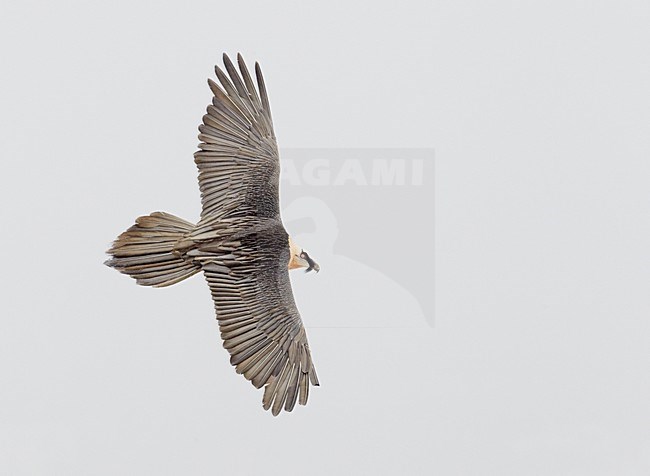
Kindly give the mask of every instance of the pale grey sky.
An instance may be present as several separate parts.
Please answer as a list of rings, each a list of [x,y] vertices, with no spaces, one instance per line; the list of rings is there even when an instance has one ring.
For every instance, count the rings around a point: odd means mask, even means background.
[[[246,474],[645,475],[650,473],[650,292],[649,152],[650,148],[650,7],[647,2],[285,2],[179,2],[33,2],[5,2],[0,8],[0,133],[3,272],[0,342],[0,469],[8,475]],[[261,409],[261,393],[233,371],[221,343],[207,287],[200,276],[166,289],[145,289],[101,264],[108,244],[138,216],[160,209],[194,221],[199,215],[199,195],[192,155],[196,146],[196,128],[211,96],[205,82],[224,51],[262,62],[280,147],[434,148],[436,152],[435,203],[435,268],[420,271],[435,297],[435,328],[310,328],[309,338],[322,386],[312,391],[308,405],[275,419]],[[347,302],[317,289],[319,276],[300,275],[302,294],[295,294],[307,325],[349,313]],[[367,300],[368,316],[384,301]],[[364,296],[372,295],[372,283],[362,283]]]

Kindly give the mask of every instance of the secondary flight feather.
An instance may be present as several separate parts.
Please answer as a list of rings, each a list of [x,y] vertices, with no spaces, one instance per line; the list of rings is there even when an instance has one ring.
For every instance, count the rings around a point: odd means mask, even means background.
[[[264,387],[263,408],[277,415],[283,410],[292,411],[296,403],[307,404],[310,385],[319,385],[304,327],[293,297],[288,271],[297,268],[319,271],[319,265],[289,237],[281,221],[279,206],[279,157],[267,92],[260,67],[255,63],[256,87],[241,55],[236,56],[238,69],[224,53],[225,72],[216,65],[217,83],[209,78],[208,83],[214,96],[199,128],[199,149],[194,155],[201,194],[202,209],[199,222],[194,224],[167,213],[157,212],[136,219],[136,223],[116,239],[108,252],[112,256],[105,264],[135,279],[139,285],[158,287],[169,286],[200,272],[204,273],[212,295],[224,347],[229,351],[231,365],[257,388]]]

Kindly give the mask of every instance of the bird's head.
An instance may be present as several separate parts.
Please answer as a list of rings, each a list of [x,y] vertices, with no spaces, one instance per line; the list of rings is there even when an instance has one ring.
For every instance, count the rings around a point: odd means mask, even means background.
[[[306,272],[313,271],[320,272],[320,266],[311,258],[307,252],[297,245],[289,238],[290,251],[291,255],[288,265],[288,270],[302,268],[306,268]]]

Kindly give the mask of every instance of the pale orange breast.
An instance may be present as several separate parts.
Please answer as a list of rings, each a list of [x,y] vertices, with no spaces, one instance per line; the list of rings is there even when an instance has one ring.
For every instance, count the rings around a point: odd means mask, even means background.
[[[296,245],[289,236],[290,258],[288,265],[288,270],[300,268],[301,266],[296,259],[296,256],[300,255],[302,249]]]

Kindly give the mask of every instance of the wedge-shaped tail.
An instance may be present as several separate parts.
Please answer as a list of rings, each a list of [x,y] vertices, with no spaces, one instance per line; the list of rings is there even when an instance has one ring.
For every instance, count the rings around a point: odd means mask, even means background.
[[[145,286],[162,287],[171,285],[183,280],[199,272],[201,268],[199,264],[183,257],[178,253],[174,251],[174,246],[182,237],[193,229],[195,225],[173,215],[162,212],[155,212],[150,215],[137,218],[135,224],[117,238],[108,252],[113,257],[104,263],[137,280],[137,284]]]

